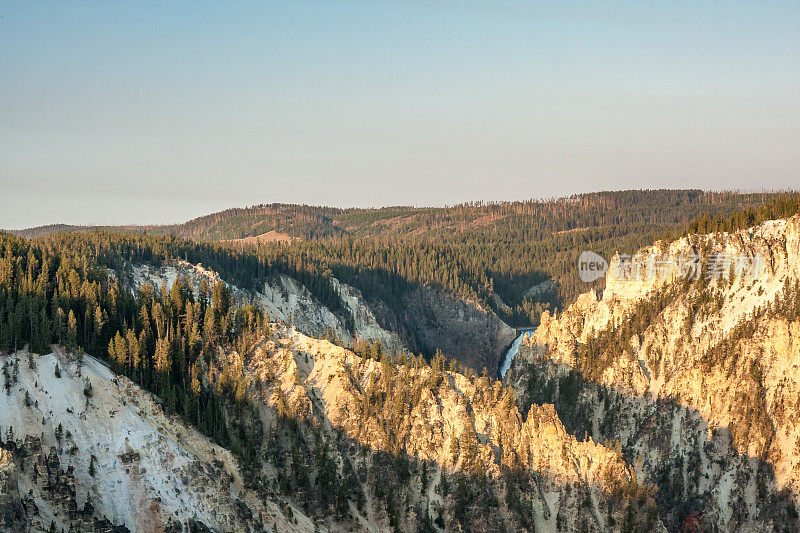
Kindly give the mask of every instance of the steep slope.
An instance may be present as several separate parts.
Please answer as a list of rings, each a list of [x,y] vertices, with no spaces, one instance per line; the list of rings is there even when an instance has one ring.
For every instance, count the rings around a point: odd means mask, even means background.
[[[270,494],[257,494],[247,489],[236,461],[230,452],[214,444],[174,416],[165,414],[154,398],[123,377],[116,376],[97,360],[86,355],[81,362],[57,348],[52,354],[40,356],[25,353],[3,357],[6,388],[0,394],[0,437],[6,451],[0,451],[0,513],[5,527],[26,522],[30,531],[46,531],[52,522],[58,530],[108,530],[115,525],[135,532],[207,527],[217,531],[262,530],[275,527],[279,530],[314,531],[314,525],[297,509],[290,510],[286,503]],[[25,514],[18,513],[22,504]]]
[[[337,314],[314,297],[307,288],[290,276],[282,275],[266,281],[260,290],[247,291],[222,279],[218,273],[205,267],[180,260],[157,266],[146,264],[129,265],[114,274],[126,280],[129,288],[137,293],[145,283],[149,283],[157,290],[163,286],[170,287],[178,278],[187,279],[197,298],[203,281],[211,288],[216,282],[223,282],[232,292],[237,304],[253,303],[261,306],[273,320],[291,323],[308,336],[322,337],[331,333],[349,345],[357,339],[369,342],[380,342],[383,349],[393,353],[408,351],[405,343],[397,333],[384,329],[379,325],[370,305],[365,301],[358,290],[333,278],[329,281],[336,294],[341,298],[346,315]]]
[[[156,266],[145,264],[128,265],[113,274],[127,282],[131,290],[138,292],[147,281],[157,289],[165,284],[168,288],[179,278],[188,280],[194,289],[196,297],[203,279],[211,288],[218,280],[227,284],[239,304],[252,303],[260,305],[273,319],[293,324],[303,333],[318,338],[332,333],[348,346],[356,341],[379,342],[383,350],[395,353],[414,351],[419,354],[422,346],[429,347],[434,346],[450,356],[475,369],[489,368],[493,372],[504,352],[514,339],[515,332],[492,312],[473,302],[467,301],[441,290],[424,286],[405,296],[406,311],[399,317],[384,305],[367,302],[359,290],[334,278],[330,278],[329,282],[335,293],[341,300],[344,313],[336,313],[313,296],[306,287],[290,276],[283,275],[267,280],[259,290],[244,290],[224,280],[213,270],[181,260],[177,260]]]
[[[794,340],[800,331],[798,280],[800,276],[800,216],[728,234],[697,235],[640,250],[634,269],[645,269],[655,261],[667,266],[641,282],[620,276],[620,257],[614,258],[602,298],[590,291],[557,317],[543,316],[539,329],[523,343],[505,382],[515,385],[523,404],[552,402],[571,433],[590,436],[599,441],[619,441],[628,460],[640,466],[645,480],[657,483],[662,518],[670,529],[690,520],[721,531],[797,530],[800,505],[800,345]],[[699,253],[708,266],[711,258],[762,257],[764,262],[757,278],[733,275],[728,263],[722,270],[704,269],[695,280],[687,280],[675,266],[678,259]]]
[[[509,391],[490,378],[464,375],[443,369],[438,358],[430,368],[419,358],[401,359],[397,365],[360,356],[327,341],[311,338],[276,324],[270,336],[250,354],[220,353],[206,374],[215,387],[225,382],[244,386],[257,407],[260,429],[249,427],[252,434],[264,433],[263,441],[248,440],[254,448],[245,453],[248,457],[268,457],[267,463],[255,460],[248,463],[249,477],[255,485],[279,487],[305,503],[307,512],[327,520],[326,525],[334,529],[382,530],[387,527],[400,531],[439,530],[497,531],[614,530],[624,526],[649,531],[661,529],[650,494],[654,488],[639,484],[635,473],[621,458],[619,452],[569,435],[550,406],[535,406],[522,418]],[[237,423],[250,426],[254,420],[247,414]]]
[[[412,334],[415,346],[435,347],[443,353],[467,366],[480,371],[485,368],[492,373],[496,372],[504,353],[516,337],[516,331],[505,323],[493,312],[472,301],[462,299],[443,291],[428,287],[422,287],[404,295],[405,311],[403,321]]]

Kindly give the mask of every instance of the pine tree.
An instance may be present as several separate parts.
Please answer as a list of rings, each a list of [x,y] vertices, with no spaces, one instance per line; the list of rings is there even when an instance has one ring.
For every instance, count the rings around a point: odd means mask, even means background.
[[[68,351],[73,351],[77,348],[78,330],[77,320],[74,313],[71,308],[68,315],[67,324],[67,331],[65,347]]]
[[[477,436],[474,429],[472,420],[468,417],[464,421],[464,426],[465,428],[460,440],[462,449],[463,463],[465,470],[472,471],[477,467]]]

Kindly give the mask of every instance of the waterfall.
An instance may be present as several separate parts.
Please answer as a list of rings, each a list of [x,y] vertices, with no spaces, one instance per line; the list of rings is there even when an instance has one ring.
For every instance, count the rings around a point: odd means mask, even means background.
[[[510,367],[514,357],[515,357],[518,352],[520,344],[525,336],[530,336],[534,329],[523,330],[519,336],[514,341],[506,353],[500,367],[500,375],[502,379]]]

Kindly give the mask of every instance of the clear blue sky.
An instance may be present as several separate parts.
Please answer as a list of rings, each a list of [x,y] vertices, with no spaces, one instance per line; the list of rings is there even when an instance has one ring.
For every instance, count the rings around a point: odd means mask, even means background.
[[[179,221],[227,207],[277,201],[346,206],[398,204],[437,205],[480,199],[492,200],[555,196],[602,189],[680,187],[727,189],[798,188],[800,184],[800,2],[532,2],[510,3],[401,2],[382,3],[8,2],[0,0],[0,227],[16,228],[47,223],[150,223]]]

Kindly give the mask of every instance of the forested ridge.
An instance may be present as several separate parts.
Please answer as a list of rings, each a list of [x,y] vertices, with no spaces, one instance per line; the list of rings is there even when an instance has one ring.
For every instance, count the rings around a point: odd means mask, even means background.
[[[92,235],[56,235],[34,243],[12,236],[0,235],[0,350],[8,352],[27,345],[32,353],[50,353],[50,343],[58,343],[71,351],[90,354],[105,360],[115,371],[127,375],[162,399],[166,407],[183,415],[187,420],[225,445],[231,445],[219,411],[220,403],[225,399],[243,402],[243,384],[225,374],[213,390],[203,383],[202,372],[218,349],[235,349],[246,353],[268,330],[268,318],[258,306],[235,304],[225,283],[201,284],[197,297],[188,282],[179,278],[170,286],[162,285],[160,289],[146,283],[138,294],[132,294],[102,263],[102,258],[121,251],[125,247],[111,235],[97,233]],[[3,371],[6,391],[12,385],[14,372],[5,361]]]
[[[333,276],[361,290],[368,300],[384,302],[399,316],[403,312],[402,295],[419,285],[433,285],[491,309],[507,322],[517,326],[535,325],[542,309],[563,307],[589,288],[602,288],[603,280],[587,285],[578,279],[575,261],[582,250],[592,250],[608,258],[618,251],[630,253],[660,238],[673,239],[688,232],[724,231],[795,213],[799,202],[797,193],[759,193],[705,192],[697,190],[655,190],[588,193],[561,199],[490,203],[479,202],[439,208],[390,207],[375,209],[347,209],[277,204],[232,209],[173,226],[125,227],[107,229],[166,237],[155,245],[161,255],[172,255],[208,264],[244,287],[253,288],[267,275],[279,271],[292,275],[308,287],[314,295],[335,310],[340,306],[325,278]],[[262,234],[272,230],[298,238],[290,243],[259,243],[255,245],[224,241]],[[526,290],[552,277],[558,288],[525,298]],[[29,236],[82,228],[57,226],[17,232]]]

